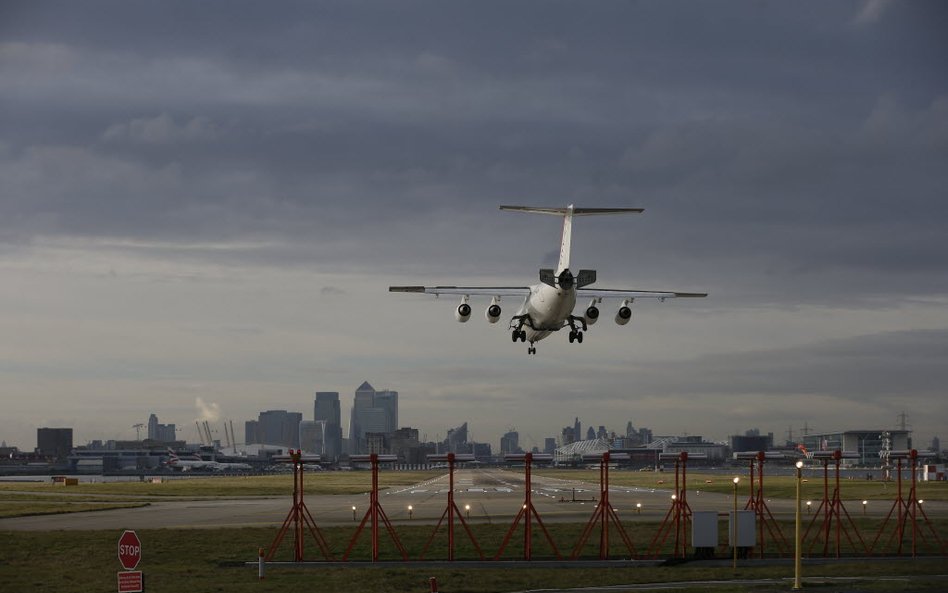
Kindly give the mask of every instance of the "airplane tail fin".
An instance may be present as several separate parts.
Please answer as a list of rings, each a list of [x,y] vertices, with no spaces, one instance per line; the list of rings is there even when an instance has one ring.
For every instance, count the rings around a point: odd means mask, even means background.
[[[555,207],[538,207],[501,205],[500,210],[516,211],[530,213],[562,216],[564,220],[561,241],[561,246],[558,264],[555,273],[558,277],[563,270],[569,269],[570,261],[572,221],[573,216],[584,216],[614,214],[621,214],[640,213],[645,210],[641,208],[575,208],[572,204],[565,208]]]

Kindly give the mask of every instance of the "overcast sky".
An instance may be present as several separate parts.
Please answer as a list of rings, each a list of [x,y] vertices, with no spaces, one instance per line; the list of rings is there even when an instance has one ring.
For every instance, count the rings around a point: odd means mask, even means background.
[[[195,441],[194,421],[206,407],[240,424],[265,409],[290,409],[312,418],[313,391],[340,391],[346,420],[353,392],[362,381],[400,392],[400,422],[432,438],[467,420],[474,439],[497,444],[502,431],[515,427],[528,447],[574,420],[623,432],[627,421],[662,434],[700,434],[715,440],[756,426],[783,439],[787,431],[892,428],[904,409],[922,447],[943,430],[948,414],[948,9],[943,1],[639,2],[48,2],[4,0],[0,13],[0,439],[30,450],[40,426],[73,426],[77,444],[98,438],[130,438],[151,413],[185,428],[181,436]],[[646,208],[642,216],[578,219],[573,230],[573,267],[595,268],[600,287],[711,292],[709,299],[636,303],[632,324],[619,328],[610,302],[581,346],[558,334],[537,344],[537,357],[509,339],[505,323],[487,325],[480,301],[469,324],[454,322],[455,299],[387,293],[389,284],[532,284],[558,251],[558,220],[498,211],[498,204],[568,205]]]

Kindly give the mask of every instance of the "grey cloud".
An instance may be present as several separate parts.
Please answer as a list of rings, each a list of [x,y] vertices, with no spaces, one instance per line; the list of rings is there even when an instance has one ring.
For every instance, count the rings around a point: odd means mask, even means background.
[[[151,144],[158,144],[188,142],[214,140],[217,135],[214,124],[207,117],[197,116],[181,124],[176,123],[172,117],[165,112],[153,118],[137,118],[127,122],[112,124],[102,135],[103,140],[110,142],[120,142],[127,141]]]

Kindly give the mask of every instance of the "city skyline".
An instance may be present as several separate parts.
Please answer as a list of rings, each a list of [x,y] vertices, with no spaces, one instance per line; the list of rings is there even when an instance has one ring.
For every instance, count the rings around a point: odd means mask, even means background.
[[[520,447],[527,451],[534,447],[541,451],[547,450],[547,441],[555,440],[558,447],[574,441],[595,438],[630,437],[639,444],[648,444],[653,438],[678,437],[690,438],[701,437],[707,442],[728,444],[736,437],[759,440],[765,438],[775,447],[804,443],[807,435],[859,430],[879,431],[896,430],[912,432],[909,415],[902,412],[893,424],[873,427],[859,426],[835,426],[828,428],[815,428],[806,422],[800,427],[788,426],[785,432],[762,430],[758,427],[746,427],[722,436],[713,436],[709,433],[691,434],[687,431],[675,430],[654,431],[649,427],[633,424],[633,420],[627,420],[624,427],[614,427],[594,421],[587,423],[579,416],[574,416],[572,424],[542,434],[548,427],[533,433],[519,431],[516,426],[508,425],[505,430],[494,438],[469,438],[468,421],[462,423],[463,439],[470,443],[486,443],[499,452],[504,450],[504,443],[512,434],[519,439]],[[258,412],[258,420],[241,421],[245,426],[245,438],[253,430],[253,440],[246,440],[241,444],[265,444],[298,448],[302,446],[303,431],[295,428],[303,423],[309,425],[315,423],[303,413],[288,409],[271,409]],[[316,391],[313,400],[313,418],[316,424],[323,422],[330,426],[341,417],[342,400],[339,392]],[[147,427],[146,438],[153,439],[152,433],[161,433],[160,441],[172,441],[169,435],[175,435],[175,424],[159,424],[156,413],[150,413],[148,423],[131,426],[138,436],[141,427]],[[451,432],[458,428],[443,427],[432,434],[409,423],[399,427],[397,422],[384,431],[390,434],[401,428],[412,428],[419,431],[422,443],[439,443],[451,439]],[[354,453],[348,437],[342,443],[342,434],[350,434],[351,426],[341,425],[337,434],[338,442],[322,453],[328,458],[336,458],[337,453]],[[368,381],[363,381],[352,394],[350,412],[354,416],[355,403],[360,393],[383,394],[387,396],[399,393],[388,389],[376,391]],[[194,429],[196,440],[184,435],[177,438],[192,444],[207,444],[203,425]],[[938,435],[913,437],[915,448],[926,449],[929,442],[938,443]],[[326,427],[318,431],[320,442],[333,440]],[[92,440],[130,440],[113,436],[109,438],[76,440],[77,447]],[[226,439],[217,439],[225,449],[231,442]],[[219,430],[212,424],[209,428],[211,434],[219,434]],[[226,425],[232,419],[220,419],[226,433]],[[38,430],[48,430],[53,427],[37,427]],[[74,427],[68,427],[71,436]]]
[[[754,427],[779,434],[807,423],[816,430],[891,427],[905,410],[921,443],[940,433],[948,414],[948,167],[948,75],[944,66],[948,5],[930,0],[769,3],[746,0],[718,4],[636,3],[390,3],[265,5],[238,0],[154,5],[107,0],[77,2],[4,2],[0,23],[0,386],[0,440],[32,445],[37,427],[74,426],[76,442],[133,434],[148,410],[190,432],[194,420],[248,420],[271,408],[310,414],[314,389],[350,391],[366,379],[399,390],[399,421],[431,434],[469,421],[472,440],[495,442],[511,426],[540,440],[580,412],[598,425],[605,419],[716,439]],[[642,208],[640,216],[578,219],[572,229],[572,265],[596,270],[600,286],[709,292],[700,302],[635,302],[632,322],[620,328],[607,307],[580,345],[556,334],[530,359],[501,324],[484,321],[489,299],[473,299],[471,322],[455,323],[456,299],[389,294],[386,287],[405,283],[528,286],[557,259],[560,222],[498,211],[498,204],[562,206]],[[519,303],[503,301],[504,317]]]

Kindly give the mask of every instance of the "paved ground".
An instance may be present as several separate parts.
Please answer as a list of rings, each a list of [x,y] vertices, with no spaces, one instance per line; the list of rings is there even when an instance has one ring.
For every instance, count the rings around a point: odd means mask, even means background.
[[[150,529],[155,528],[204,528],[250,526],[279,526],[283,521],[291,505],[290,493],[284,497],[260,497],[175,501],[160,497],[151,498],[149,507],[105,511],[0,519],[0,530]],[[469,518],[473,522],[510,524],[525,499],[523,473],[499,469],[456,470],[455,479],[455,501],[461,512],[466,513],[466,506],[470,505]],[[533,476],[533,502],[544,522],[577,522],[587,520],[594,510],[599,493],[599,484]],[[434,523],[446,508],[448,479],[446,475],[407,487],[400,487],[383,491],[380,500],[385,512],[393,522]],[[610,502],[624,520],[660,520],[669,509],[671,490],[617,487],[610,489]],[[307,506],[319,525],[352,524],[354,505],[356,520],[361,520],[369,501],[368,494],[333,496],[306,496]],[[693,510],[726,512],[733,507],[731,496],[688,490],[688,503]],[[777,518],[792,519],[793,501],[774,500],[767,503]],[[873,511],[880,514],[888,511],[875,504]],[[849,503],[850,513],[857,513],[856,503]],[[641,513],[636,514],[636,504],[642,504]],[[740,496],[739,502],[742,508],[746,497]],[[946,505],[940,502],[932,511]],[[370,482],[370,474],[366,472],[366,482]],[[410,519],[408,505],[413,507]]]

